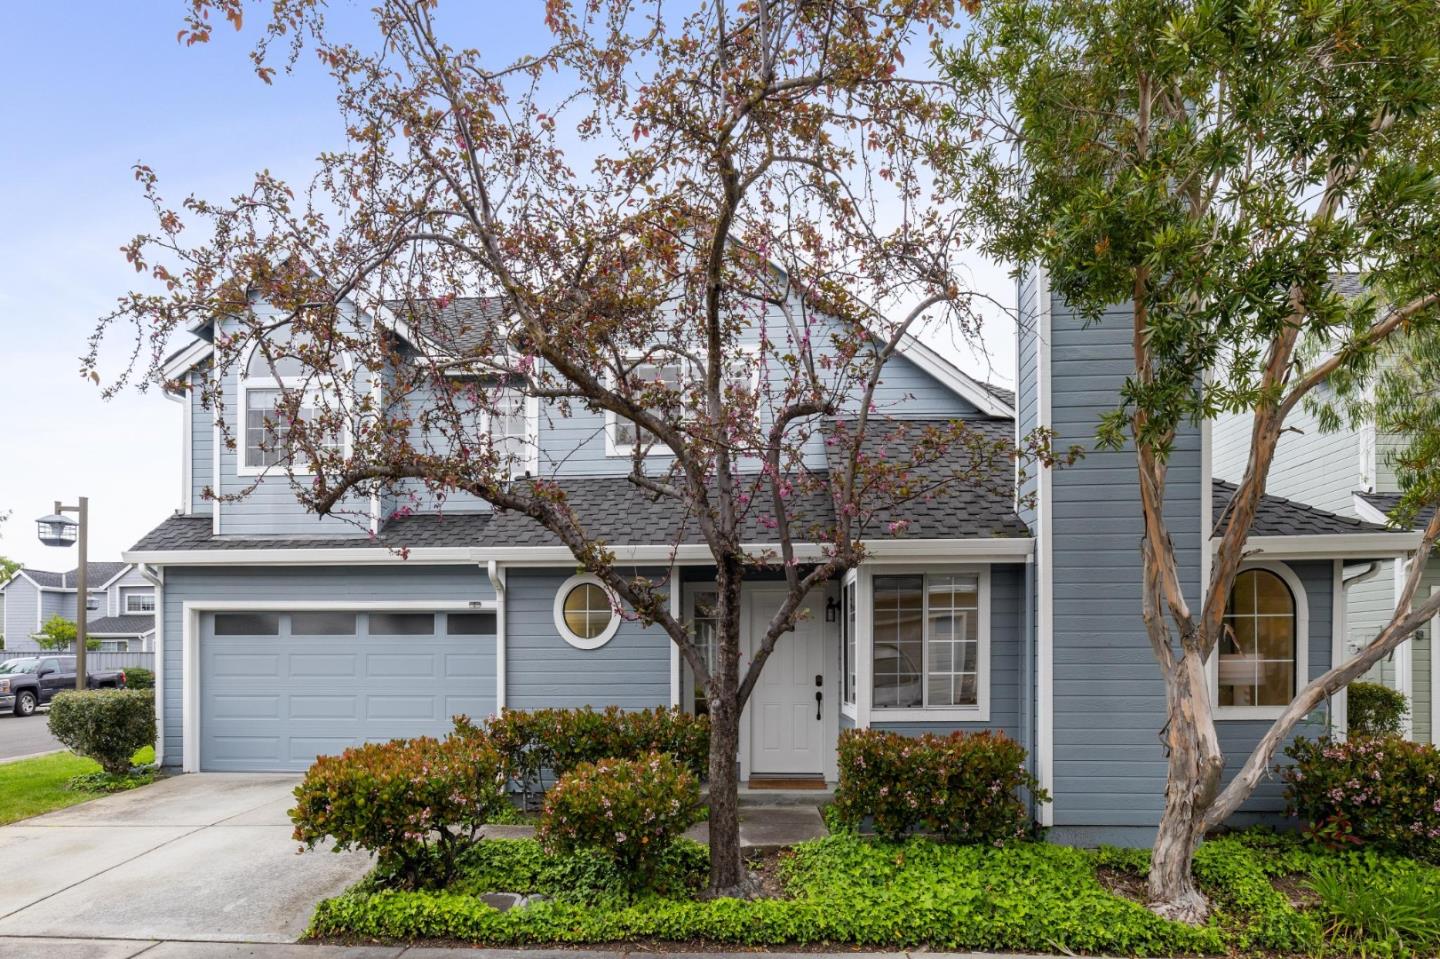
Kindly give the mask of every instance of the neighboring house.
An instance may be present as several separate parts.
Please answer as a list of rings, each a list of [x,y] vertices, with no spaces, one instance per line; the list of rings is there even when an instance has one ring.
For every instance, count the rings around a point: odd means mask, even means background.
[[[739,757],[743,781],[772,776],[836,779],[836,740],[843,728],[881,728],[905,732],[998,729],[1024,744],[1054,802],[1040,813],[1060,838],[1081,842],[1147,842],[1158,819],[1167,767],[1158,733],[1165,721],[1165,692],[1140,620],[1140,521],[1133,454],[1095,450],[1098,415],[1113,405],[1130,363],[1130,318],[1118,312],[1093,329],[1051,296],[1041,275],[1022,280],[1017,394],[976,382],[917,341],[907,342],[888,368],[878,404],[886,416],[921,422],[961,417],[994,436],[1025,435],[1040,425],[1089,450],[1079,465],[1031,476],[1017,499],[1010,469],[910,510],[903,535],[871,537],[863,566],[810,600],[811,612],[768,663],[746,711]],[[208,324],[166,368],[185,418],[182,507],[123,555],[158,582],[157,679],[163,764],[185,770],[300,771],[316,757],[361,741],[444,731],[455,713],[484,716],[502,707],[695,705],[694,683],[666,635],[614,614],[593,578],[576,574],[572,554],[532,521],[464,498],[399,516],[391,502],[370,503],[372,532],[302,512],[283,475],[266,475],[260,445],[224,443],[197,386],[214,373]],[[1264,639],[1221,655],[1215,669],[1223,741],[1236,765],[1301,679],[1325,669],[1343,645],[1342,576],[1346,563],[1398,556],[1410,539],[1378,525],[1269,497],[1264,501],[1233,622],[1241,633]],[[596,414],[516,402],[516,416],[493,428],[529,448],[532,468],[563,483],[578,514],[624,563],[660,573],[674,555],[672,606],[704,631],[704,598],[715,586],[708,552],[670,504],[655,502],[632,487],[624,431]],[[1213,515],[1224,508],[1228,488],[1207,476],[1209,430],[1183,434],[1169,467],[1173,530],[1194,600],[1199,598]],[[260,370],[232,373],[221,386],[229,410],[274,383]],[[780,595],[758,579],[745,585],[743,621],[764,622]],[[1241,816],[1275,814],[1282,806],[1277,785],[1266,785]],[[497,313],[491,301],[450,303],[468,325]],[[825,447],[818,437],[808,466],[825,470]],[[1331,723],[1322,711],[1303,727],[1313,734]],[[205,496],[253,486],[240,500]],[[766,540],[759,523],[746,541]]]
[[[152,651],[155,632],[156,591],[136,564],[125,562],[98,562],[87,565],[87,626],[89,638],[99,641],[99,649],[109,651]],[[77,617],[77,570],[60,573],[23,567],[0,586],[0,596],[3,600],[3,631],[6,654],[40,649],[34,637],[45,621],[55,614],[72,621]]]
[[[1373,422],[1324,431],[1316,414],[1303,406],[1292,413],[1278,445],[1266,491],[1349,517],[1384,525],[1398,498],[1399,484],[1386,454],[1398,445],[1397,438],[1380,431]],[[1440,685],[1440,658],[1431,655],[1434,624],[1420,631],[1370,671],[1366,678],[1404,692],[1411,704],[1407,733],[1418,742],[1436,742],[1440,729],[1433,716],[1433,688]],[[1346,652],[1351,655],[1373,640],[1391,618],[1404,573],[1403,563],[1381,559],[1347,564],[1345,575]],[[1244,472],[1249,451],[1250,415],[1231,413],[1214,423],[1214,476],[1237,482]],[[1335,277],[1336,288],[1351,297],[1364,291],[1359,275],[1346,274]],[[1440,588],[1440,560],[1434,560],[1421,587],[1423,595]],[[1323,403],[1327,395],[1322,387],[1316,398]]]

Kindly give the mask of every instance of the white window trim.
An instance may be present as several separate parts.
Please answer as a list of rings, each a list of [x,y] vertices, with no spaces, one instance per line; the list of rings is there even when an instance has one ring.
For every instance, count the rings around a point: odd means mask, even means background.
[[[616,441],[616,431],[621,418],[614,410],[605,410],[605,451],[607,457],[634,457],[636,445],[632,443],[622,444]],[[630,353],[624,358],[627,364],[638,363],[656,366],[669,365],[668,361],[660,361],[655,356],[647,359],[644,353]],[[673,453],[667,445],[656,440],[645,449],[645,456],[672,457]],[[682,356],[675,356],[672,361],[680,367],[680,376],[683,383],[689,372],[689,365]],[[612,390],[617,389],[617,378],[614,370],[606,370],[606,386]]]
[[[241,377],[238,387],[238,438],[236,456],[236,473],[240,476],[264,476],[276,471],[286,472],[285,464],[252,465],[247,462],[248,444],[245,434],[249,392],[259,390],[303,390],[306,394],[319,393],[332,388],[338,393],[338,387],[331,383],[316,383],[313,378],[301,377],[288,377],[277,380],[273,377]],[[351,442],[350,430],[345,429],[342,438],[342,448],[346,456],[350,456]],[[304,477],[316,475],[307,468],[293,470],[293,476]]]
[[[586,573],[572,576],[563,582],[556,592],[553,607],[554,625],[561,638],[572,647],[583,650],[594,650],[604,646],[612,639],[618,630],[622,619],[618,611],[618,600],[610,589],[596,576]],[[564,602],[572,590],[583,584],[592,584],[601,588],[612,603],[611,618],[606,628],[595,638],[584,638],[571,631],[565,621],[564,612]]]
[[[123,615],[140,615],[156,612],[156,594],[152,591],[150,592],[128,592],[124,594],[124,604]],[[131,599],[145,598],[149,600],[151,605],[149,609],[139,610],[132,610],[130,607]]]
[[[991,570],[989,566],[937,566],[918,567],[884,567],[880,575],[941,575],[974,574],[978,576],[978,606],[977,703],[973,706],[935,706],[896,708],[877,707],[873,705],[873,685],[869,691],[869,722],[990,722],[991,654]],[[866,680],[873,684],[873,649],[874,590],[872,585],[863,615],[871,624],[864,659],[872,664]],[[923,641],[922,688],[928,687],[929,633]],[[928,630],[929,594],[927,578],[922,616]],[[857,620],[862,617],[862,611],[857,610]],[[862,655],[857,647],[857,659]]]
[[[1309,680],[1309,629],[1308,598],[1302,581],[1288,564],[1279,562],[1248,561],[1241,564],[1236,574],[1254,570],[1264,570],[1279,576],[1289,588],[1296,604],[1296,646],[1295,691],[1301,689]],[[1281,715],[1289,705],[1275,706],[1223,706],[1219,704],[1219,650],[1218,645],[1211,655],[1208,668],[1212,708],[1216,721],[1273,720]]]
[[[683,621],[692,623],[696,620],[697,598],[703,594],[713,594],[718,596],[717,588],[713,583],[697,582],[690,582],[683,585]],[[680,663],[681,677],[680,703],[686,712],[693,712],[693,705],[696,692],[694,675],[688,664],[682,658]]]
[[[515,464],[515,471],[511,473],[512,478],[522,476],[526,473],[533,477],[539,475],[539,403],[538,398],[527,393],[524,395],[526,427],[525,444],[528,453],[523,463]],[[486,436],[493,442],[492,426],[493,416],[487,408],[482,415],[482,427]]]
[[[862,617],[862,609],[859,593],[859,571],[857,567],[848,571],[842,580],[840,594],[840,607],[839,616],[841,628],[841,646],[839,683],[840,689],[840,712],[844,716],[859,724],[860,673],[859,662],[861,653],[860,632],[860,621]],[[848,679],[847,660],[847,645],[850,639],[845,634],[847,615],[846,594],[848,590],[853,596],[856,608],[855,641],[855,661],[852,665],[856,675],[854,693],[855,701],[849,703],[845,699],[845,687]]]

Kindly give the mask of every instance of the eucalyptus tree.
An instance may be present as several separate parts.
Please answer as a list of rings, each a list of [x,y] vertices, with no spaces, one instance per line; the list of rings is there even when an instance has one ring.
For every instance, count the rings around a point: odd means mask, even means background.
[[[1142,518],[1143,620],[1167,691],[1165,801],[1147,880],[1153,909],[1181,920],[1200,921],[1209,909],[1190,869],[1196,846],[1249,796],[1296,722],[1399,645],[1440,609],[1440,597],[1416,601],[1417,580],[1440,524],[1429,521],[1392,621],[1358,653],[1302,687],[1227,783],[1205,667],[1223,635],[1226,606],[1287,417],[1334,379],[1370,379],[1387,342],[1406,332],[1433,331],[1440,301],[1440,198],[1437,194],[1435,106],[1440,102],[1440,24],[1432,0],[993,0],[944,60],[958,88],[951,130],[952,178],[973,228],[990,254],[1048,270],[1052,289],[1093,321],[1112,303],[1133,308],[1133,364],[1115,408],[1098,423],[1098,439],[1111,449],[1134,444]],[[1212,531],[1215,546],[1202,604],[1188,600],[1164,510],[1168,458],[1179,431],[1225,412],[1251,414],[1249,462],[1228,510]],[[1426,473],[1439,431],[1434,404],[1417,408],[1409,426]],[[1373,295],[1347,299],[1332,286],[1332,273],[1362,270]],[[1414,485],[1416,501],[1433,503],[1439,490],[1429,479]]]
[[[745,887],[738,837],[736,753],[741,712],[770,654],[803,613],[806,597],[862,561],[866,537],[904,531],[904,504],[991,476],[989,465],[1015,456],[1016,444],[991,442],[959,421],[920,430],[897,421],[878,391],[888,362],[924,324],[947,324],[959,338],[978,332],[972,297],[954,268],[961,241],[955,212],[931,196],[944,99],[933,74],[907,68],[955,22],[952,0],[753,0],[672,6],[638,0],[546,3],[547,45],[515,60],[488,52],[485,33],[447,37],[445,13],[432,0],[377,0],[369,43],[344,41],[314,0],[255,3],[267,19],[252,59],[267,84],[312,51],[333,78],[346,142],[318,159],[314,178],[298,189],[264,172],[233,198],[167,204],[152,167],[136,168],[157,222],[124,250],[152,285],[128,295],[100,324],[96,342],[130,329],[151,381],[175,330],[222,316],[214,363],[227,369],[256,354],[275,371],[290,370],[280,407],[266,421],[298,499],[313,511],[364,521],[365,503],[471,495],[542,525],[640,621],[664,629],[704,688],[713,730],[710,765],[711,888],[717,893]],[[487,424],[512,412],[516,392],[557,420],[579,411],[611,417],[633,441],[628,480],[682,517],[708,550],[718,590],[714,662],[669,604],[669,582],[628,569],[567,498],[563,466],[537,468],[519,446],[494,441]],[[740,671],[740,585],[760,568],[783,576],[787,594]],[[205,42],[222,19],[240,26],[250,5],[241,0],[192,0],[182,41]],[[235,420],[214,377],[206,389],[232,445]],[[1022,445],[1048,462],[1044,435]],[[358,388],[338,391],[313,388],[337,380]],[[830,468],[813,470],[813,451],[822,450]]]

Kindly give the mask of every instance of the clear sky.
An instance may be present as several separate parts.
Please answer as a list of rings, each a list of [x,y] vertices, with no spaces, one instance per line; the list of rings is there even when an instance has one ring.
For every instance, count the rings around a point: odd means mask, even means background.
[[[0,35],[0,89],[6,93],[0,116],[0,514],[12,513],[0,529],[0,553],[42,570],[73,568],[75,552],[41,546],[35,538],[33,518],[50,512],[55,499],[90,498],[92,560],[111,560],[180,505],[180,407],[153,390],[104,400],[78,370],[96,319],[138,281],[118,247],[153,224],[130,168],[141,161],[157,170],[165,196],[228,196],[246,185],[256,170],[267,169],[296,183],[309,179],[317,153],[342,144],[328,79],[306,56],[293,76],[281,75],[268,87],[256,79],[245,56],[259,23],[248,23],[242,35],[220,26],[214,43],[188,48],[175,42],[185,4],[177,0],[72,0],[8,5]],[[537,49],[542,37],[542,0],[444,0],[439,19],[447,40],[493,53],[496,60]],[[988,359],[940,338],[933,344],[977,376],[1008,384],[1013,376],[1013,327],[997,314],[987,329]],[[976,258],[968,264],[976,289],[1012,305],[1015,290],[1005,268]],[[331,22],[348,31],[364,29],[369,3],[332,2]],[[112,372],[124,363],[124,343],[116,339],[105,354]]]

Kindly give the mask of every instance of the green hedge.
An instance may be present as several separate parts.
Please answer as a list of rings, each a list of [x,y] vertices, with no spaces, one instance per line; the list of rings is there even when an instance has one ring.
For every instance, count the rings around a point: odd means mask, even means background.
[[[156,736],[155,700],[153,690],[97,690],[93,691],[68,691],[57,694],[52,701],[48,721],[49,730],[59,742],[79,754],[95,760],[110,776],[123,776],[129,772],[133,755],[142,748],[154,745]]]

